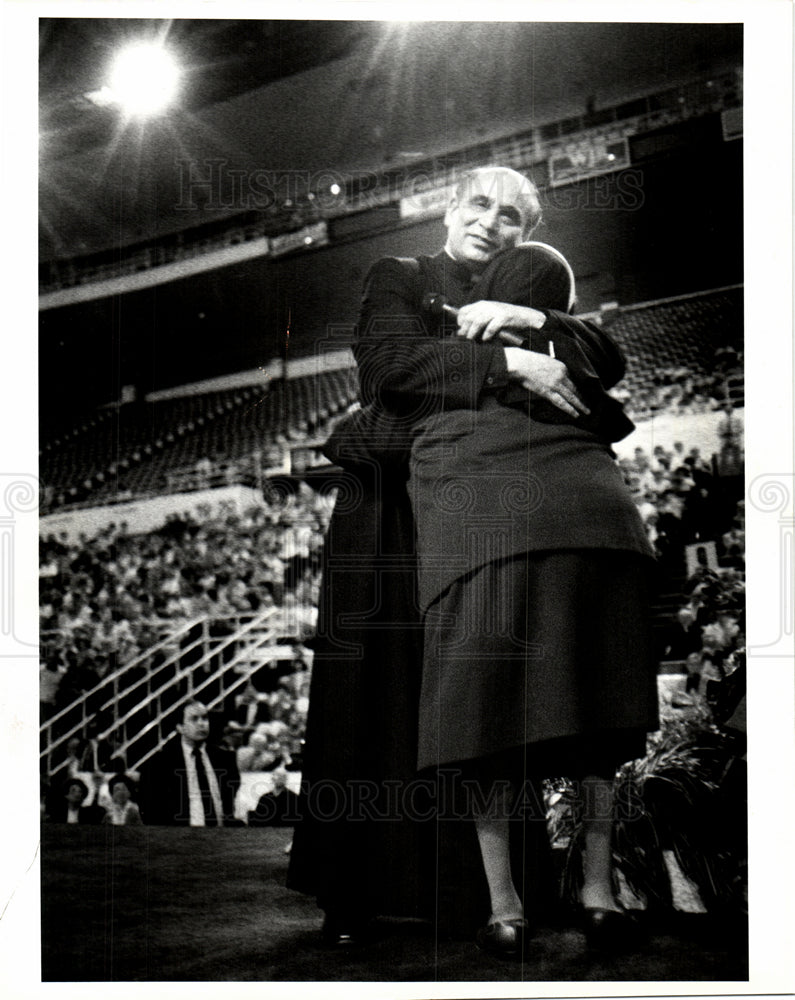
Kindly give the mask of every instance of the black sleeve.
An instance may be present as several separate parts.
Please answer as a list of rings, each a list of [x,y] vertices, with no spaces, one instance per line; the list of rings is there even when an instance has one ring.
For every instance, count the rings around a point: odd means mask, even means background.
[[[173,744],[167,744],[142,766],[138,794],[138,804],[144,823],[148,825],[178,825],[187,823],[187,782],[184,776],[184,763]]]
[[[579,387],[583,380],[599,379],[603,388],[610,388],[624,375],[624,360],[617,346],[596,325],[578,319],[568,314],[574,291],[573,273],[564,258],[553,248],[541,243],[520,244],[500,254],[489,264],[472,292],[471,301],[482,299],[500,301],[533,308],[544,313],[546,318],[541,330],[523,331],[524,346],[544,354],[550,354],[550,344],[554,347],[555,357],[565,363],[572,381]]]
[[[240,776],[235,752],[219,749],[214,751],[214,759],[213,764],[220,788],[224,812],[224,821],[228,824],[234,821],[234,807],[235,799],[240,783]]]
[[[141,770],[138,792],[138,802],[143,820],[148,825],[160,825],[164,822],[162,815],[162,795],[158,795],[158,789],[157,772],[155,762],[157,758],[149,760]]]
[[[606,392],[625,375],[625,358],[611,338],[595,324],[571,316],[566,310],[573,290],[569,268],[558,254],[545,246],[537,245],[506,256],[502,261],[495,261],[494,271],[475,290],[475,295],[532,307],[543,312],[546,318],[540,329],[530,331],[525,338],[525,347],[543,354],[552,354],[565,365],[569,376],[591,411],[588,417],[571,418],[536,394],[528,394],[522,387],[514,383],[501,390],[499,398],[506,405],[525,407],[529,404],[533,417],[544,422],[573,423],[596,432],[609,441],[619,441],[635,428],[620,404]]]
[[[489,384],[488,379],[505,370],[503,349],[499,343],[481,343],[454,337],[447,338],[429,335],[421,310],[422,288],[421,278],[406,261],[386,257],[372,267],[366,278],[354,352],[358,366],[362,401],[363,405],[379,402],[388,408],[425,415],[428,411],[477,407],[482,392]]]
[[[595,324],[556,310],[547,310],[547,319],[541,330],[532,332],[530,347],[546,354],[549,340],[553,343],[556,357],[565,363],[575,384],[582,379],[598,378],[605,389],[611,388],[623,378],[626,370],[625,358],[617,344]]]
[[[548,353],[550,341],[557,359],[565,364],[570,378],[590,411],[590,415],[571,418],[542,398],[531,393],[531,413],[535,419],[553,423],[573,423],[597,433],[609,442],[620,441],[634,430],[634,424],[625,413],[620,402],[609,395],[606,390],[614,385],[623,377],[625,366],[623,355],[611,339],[592,323],[555,311],[550,311],[541,330],[532,332],[530,348]],[[516,394],[515,387],[510,386],[502,392],[506,405],[520,405],[522,401]]]

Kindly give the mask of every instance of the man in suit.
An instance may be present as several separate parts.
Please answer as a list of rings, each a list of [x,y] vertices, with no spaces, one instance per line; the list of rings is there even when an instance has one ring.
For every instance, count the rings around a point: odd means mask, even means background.
[[[142,777],[142,804],[144,821],[148,824],[187,826],[215,826],[234,825],[234,801],[241,780],[234,753],[207,744],[210,730],[207,707],[194,699],[183,706],[182,721],[176,725],[177,736],[168,742],[147,766]]]

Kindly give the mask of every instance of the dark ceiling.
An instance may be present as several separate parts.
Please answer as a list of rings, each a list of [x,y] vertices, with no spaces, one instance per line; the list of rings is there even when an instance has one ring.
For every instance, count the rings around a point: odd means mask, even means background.
[[[179,105],[181,111],[193,112],[335,59],[349,52],[356,41],[364,36],[366,29],[364,22],[186,20],[84,19],[42,19],[40,33],[40,128],[47,137],[47,152],[58,157],[86,151],[112,140],[116,116],[114,112],[94,106],[85,95],[101,88],[112,56],[128,41],[165,39],[168,48],[186,69]]]
[[[483,137],[494,137],[620,102],[699,76],[740,66],[742,58],[742,26],[730,24],[619,24],[605,23],[154,20],[81,18],[40,21],[40,258],[47,260],[106,250],[231,214],[232,207],[210,201],[199,213],[183,211],[180,187],[188,168],[202,170],[212,160],[230,171],[269,171],[286,179],[289,175],[378,169],[449,151]],[[125,123],[114,109],[96,107],[85,95],[102,87],[111,56],[126,40],[163,38],[185,70],[179,102],[167,114],[144,123]]]

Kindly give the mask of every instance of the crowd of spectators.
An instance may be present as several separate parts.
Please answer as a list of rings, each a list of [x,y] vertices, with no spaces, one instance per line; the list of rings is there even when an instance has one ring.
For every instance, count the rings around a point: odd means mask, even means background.
[[[729,406],[719,428],[720,452],[706,460],[697,448],[687,449],[678,441],[669,449],[656,445],[651,455],[638,447],[632,457],[618,460],[639,509],[648,534],[657,551],[661,570],[678,583],[678,591],[686,599],[670,622],[666,622],[660,654],[665,661],[684,661],[687,677],[684,689],[670,689],[673,709],[696,709],[724,722],[731,717],[739,729],[745,724],[737,718],[745,685],[745,531],[743,489],[734,482],[742,473],[742,425]],[[684,552],[689,545],[701,557],[687,563]],[[707,546],[713,555],[707,559]]]
[[[292,656],[260,667],[226,707],[224,743],[237,754],[240,771],[300,771],[312,654],[302,643],[313,635],[317,605],[321,548],[334,500],[302,484],[296,491],[240,513],[229,504],[171,517],[160,529],[135,535],[125,523],[112,524],[90,539],[83,535],[76,544],[52,535],[41,541],[41,619],[44,656],[40,674],[41,715],[45,720],[150,646],[176,625],[200,617],[222,618],[244,616],[274,607],[284,619],[279,633],[294,639]],[[677,440],[670,449],[657,445],[650,454],[641,448],[618,461],[663,565],[673,560],[683,567],[684,546],[707,539],[716,541],[719,568],[702,566],[686,585],[688,603],[671,626],[666,656],[686,660],[692,673],[710,679],[734,650],[740,624],[744,554],[742,505],[724,497],[715,461]],[[715,588],[734,593],[732,608],[716,612]],[[737,449],[737,434],[729,434],[729,445]],[[735,419],[727,412],[727,426]]]
[[[50,535],[40,544],[40,620],[42,643],[41,692],[42,712],[45,719],[151,646],[176,625],[203,616],[221,618],[258,613],[272,607],[279,609],[283,629],[301,638],[311,634],[316,613],[321,547],[333,500],[303,486],[294,494],[274,498],[270,504],[239,513],[229,504],[213,513],[209,507],[198,508],[196,513],[171,517],[160,529],[140,534],[131,533],[126,524],[111,524],[92,538],[82,535],[76,543]]]
[[[241,772],[251,771],[300,770],[302,748],[305,731],[311,670],[312,651],[301,645],[297,645],[292,659],[284,662],[280,670],[278,662],[271,664],[254,674],[241,695],[236,697],[234,717],[227,722],[224,733],[224,744],[236,752],[238,767]]]
[[[672,632],[670,654],[685,659],[688,677],[684,694],[678,696],[679,707],[706,703],[720,721],[725,721],[734,711],[745,690],[745,541],[744,504],[740,502],[731,526],[717,541],[718,561],[716,566],[697,566],[684,585],[686,601],[678,610],[676,625]]]
[[[51,785],[45,781],[42,786],[41,805],[41,819],[45,822],[77,824],[142,826],[142,818],[136,799],[137,782],[134,777],[121,772],[111,775],[109,781],[100,771],[90,774],[78,771],[75,767],[70,766],[66,777]]]
[[[731,491],[726,489],[726,479],[720,475],[720,456],[705,458],[697,446],[687,450],[681,441],[676,441],[670,450],[658,444],[650,454],[641,448],[636,448],[632,457],[621,457],[618,462],[643,520],[649,538],[663,563],[681,559],[685,545],[706,539],[712,539],[728,528],[734,515],[736,501]]]
[[[702,457],[698,448],[691,448],[687,453],[682,442],[677,440],[670,450],[658,444],[650,455],[641,447],[636,448],[632,457],[619,458],[619,465],[641,515],[649,538],[661,557],[670,545],[680,550],[686,539],[697,537],[701,526],[701,512],[695,498],[702,499],[706,483],[711,475],[711,469]]]
[[[707,373],[685,364],[659,367],[649,372],[642,382],[634,382],[631,376],[610,392],[625,405],[632,416],[642,418],[655,413],[675,413],[679,415],[700,414],[718,409],[727,398],[728,388],[734,380],[741,380],[743,373],[743,354],[731,347],[722,347],[715,352],[714,365]]]

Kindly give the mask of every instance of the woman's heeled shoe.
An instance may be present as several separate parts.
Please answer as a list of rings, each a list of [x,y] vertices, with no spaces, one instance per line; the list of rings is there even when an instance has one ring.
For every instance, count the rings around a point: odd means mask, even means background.
[[[501,958],[520,959],[522,955],[529,936],[529,924],[524,918],[514,918],[506,920],[496,920],[479,929],[476,934],[476,942],[478,947],[484,951]]]
[[[640,941],[640,935],[637,923],[626,911],[600,908],[586,908],[581,911],[581,922],[588,945],[591,949],[614,953],[629,950],[638,945]]]

